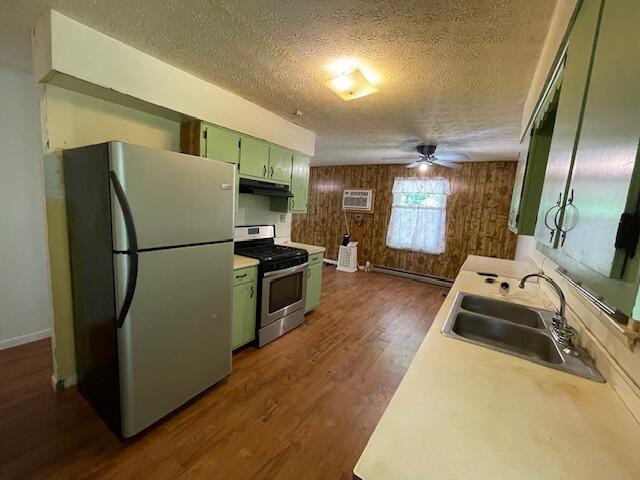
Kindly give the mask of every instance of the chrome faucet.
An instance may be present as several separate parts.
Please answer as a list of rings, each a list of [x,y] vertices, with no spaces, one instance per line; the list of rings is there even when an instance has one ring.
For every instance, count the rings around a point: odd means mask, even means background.
[[[566,302],[565,297],[560,287],[553,279],[546,275],[538,273],[532,273],[524,276],[520,281],[519,288],[524,289],[526,280],[532,277],[538,277],[547,281],[554,289],[560,300],[560,308],[554,312],[551,328],[551,332],[555,339],[563,346],[567,348],[573,353],[575,349],[575,345],[574,341],[576,333],[574,329],[567,324],[565,314]]]

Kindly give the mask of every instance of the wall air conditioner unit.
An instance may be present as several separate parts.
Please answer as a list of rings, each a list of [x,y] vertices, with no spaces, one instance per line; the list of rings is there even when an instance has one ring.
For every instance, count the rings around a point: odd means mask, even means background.
[[[342,207],[344,211],[373,212],[373,190],[355,189],[343,190],[343,196]]]

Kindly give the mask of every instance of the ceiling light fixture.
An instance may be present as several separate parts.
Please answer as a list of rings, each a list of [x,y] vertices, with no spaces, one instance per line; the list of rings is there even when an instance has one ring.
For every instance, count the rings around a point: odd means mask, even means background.
[[[419,170],[422,172],[426,172],[428,170],[428,166],[430,166],[426,163],[421,163],[419,167]]]
[[[378,90],[367,78],[359,68],[354,68],[341,74],[337,77],[325,83],[330,89],[344,100],[351,100],[362,97],[377,92]]]

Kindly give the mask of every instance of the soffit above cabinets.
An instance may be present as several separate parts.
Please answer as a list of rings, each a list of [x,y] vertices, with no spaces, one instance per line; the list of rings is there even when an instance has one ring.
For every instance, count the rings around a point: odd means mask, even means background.
[[[412,151],[419,142],[438,143],[440,152],[466,153],[471,160],[515,159],[522,108],[547,31],[556,0],[482,0],[351,1],[277,0],[224,2],[173,0],[163,2],[116,0],[34,0],[27,2],[6,2],[0,9],[0,27],[0,43],[8,48],[0,57],[0,62],[29,68],[28,29],[48,7],[186,71],[240,95],[318,134],[315,164],[364,163],[398,163],[384,158]],[[379,93],[344,103],[323,84],[333,76],[326,68],[333,60],[346,57],[355,58],[380,74]]]

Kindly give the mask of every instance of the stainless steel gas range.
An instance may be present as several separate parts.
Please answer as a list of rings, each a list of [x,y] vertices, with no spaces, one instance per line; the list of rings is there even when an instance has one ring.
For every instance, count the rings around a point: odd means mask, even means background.
[[[258,346],[261,347],[279,337],[303,323],[305,306],[307,280],[308,254],[306,250],[275,244],[275,226],[258,226],[236,227],[234,234],[235,245],[234,250],[236,254],[259,259],[258,300],[258,309],[256,319]]]

